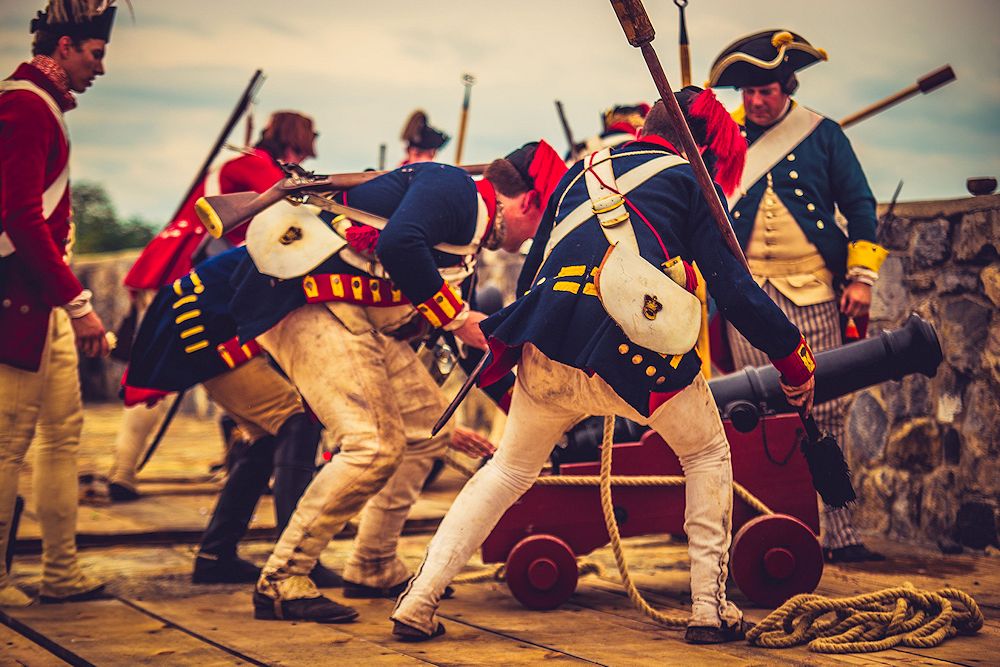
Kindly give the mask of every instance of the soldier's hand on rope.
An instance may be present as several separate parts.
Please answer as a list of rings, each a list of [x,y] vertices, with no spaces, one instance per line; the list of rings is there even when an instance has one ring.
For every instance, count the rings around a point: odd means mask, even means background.
[[[107,357],[111,348],[106,335],[106,331],[100,318],[95,312],[91,312],[79,318],[71,319],[71,324],[73,328],[78,349],[87,357]]]
[[[491,455],[495,452],[496,448],[489,440],[483,437],[473,430],[458,426],[456,426],[452,434],[449,446],[453,449],[474,458],[480,458]]]
[[[482,320],[486,319],[487,315],[477,311],[470,311],[466,320],[460,327],[453,332],[457,338],[467,345],[485,351],[487,347],[486,339],[479,325]]]
[[[803,414],[809,414],[813,406],[815,387],[815,376],[810,376],[808,380],[801,385],[796,386],[786,385],[784,381],[780,381],[781,388],[784,393],[789,404],[799,409]]]
[[[843,291],[840,301],[840,312],[849,317],[856,317],[867,316],[869,312],[871,301],[871,286],[862,282],[855,281],[848,284]]]

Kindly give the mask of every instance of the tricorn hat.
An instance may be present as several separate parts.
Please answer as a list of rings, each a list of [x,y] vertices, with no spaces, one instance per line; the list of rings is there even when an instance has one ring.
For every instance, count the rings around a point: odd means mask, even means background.
[[[749,86],[761,86],[776,82],[785,83],[793,73],[828,57],[825,50],[813,46],[801,36],[786,30],[766,30],[740,38],[724,49],[712,65],[706,87],[728,87],[741,88]]]
[[[607,130],[613,125],[620,123],[626,123],[634,129],[642,127],[645,118],[651,107],[648,103],[641,102],[636,104],[617,105],[609,109],[605,110],[603,119],[604,121],[604,128]]]
[[[410,146],[423,150],[439,149],[449,141],[450,136],[429,125],[426,113],[422,110],[416,110],[409,116],[400,138]]]
[[[79,39],[98,39],[106,42],[110,42],[110,35],[117,9],[113,6],[114,0],[50,0],[44,12],[40,10],[30,24],[30,34],[41,31],[60,36],[67,36]]]

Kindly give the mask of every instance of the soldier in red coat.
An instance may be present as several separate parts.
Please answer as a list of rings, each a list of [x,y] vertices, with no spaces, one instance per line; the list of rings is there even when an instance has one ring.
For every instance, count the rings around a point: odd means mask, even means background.
[[[83,419],[77,364],[78,349],[88,356],[105,356],[110,350],[104,326],[90,304],[92,294],[81,285],[68,266],[71,224],[68,176],[69,142],[62,114],[77,105],[73,93],[83,93],[104,70],[103,61],[116,9],[107,1],[54,0],[30,22],[34,36],[31,62],[21,64],[11,77],[0,83],[0,554],[6,550],[21,465],[34,437],[37,451],[33,483],[43,542],[41,602],[62,602],[99,597],[104,585],[85,575],[78,565],[75,545],[77,452]],[[4,562],[0,559],[0,606],[26,606],[33,601],[12,584]]]
[[[123,281],[141,317],[158,289],[187,275],[193,266],[192,257],[202,249],[205,256],[212,256],[244,242],[245,226],[235,229],[222,240],[211,240],[194,212],[194,202],[202,196],[247,191],[263,192],[284,176],[277,160],[299,163],[315,155],[315,133],[312,119],[295,111],[280,111],[273,114],[252,151],[234,158],[211,170],[184,204],[179,213],[145,248]],[[168,409],[169,401],[161,401],[151,408],[144,405],[126,408],[115,444],[115,458],[110,472],[108,492],[112,500],[121,501],[133,500],[139,497],[136,487],[136,469],[151,433]]]

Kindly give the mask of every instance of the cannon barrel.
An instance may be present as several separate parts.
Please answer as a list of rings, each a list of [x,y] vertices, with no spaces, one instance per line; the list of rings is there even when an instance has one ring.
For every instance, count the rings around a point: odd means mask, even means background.
[[[936,332],[930,323],[912,313],[901,329],[883,332],[879,336],[816,353],[816,404],[839,398],[857,390],[889,380],[899,380],[906,375],[919,373],[933,378],[943,357]],[[744,432],[754,429],[762,412],[775,413],[790,413],[796,410],[787,403],[780,387],[778,371],[771,365],[757,368],[746,368],[738,372],[711,380],[709,384],[722,417],[730,420],[737,429]]]

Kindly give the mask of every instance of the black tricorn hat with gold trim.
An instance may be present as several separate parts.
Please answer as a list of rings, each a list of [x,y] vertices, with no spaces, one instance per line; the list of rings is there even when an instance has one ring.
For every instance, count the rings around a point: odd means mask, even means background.
[[[40,10],[30,24],[30,33],[45,32],[57,35],[64,35],[80,39],[98,39],[109,43],[117,8],[113,6],[115,0],[50,0],[44,12]]]
[[[724,49],[712,65],[706,87],[730,87],[739,88],[765,85],[775,82],[785,82],[793,73],[828,57],[825,50],[813,46],[801,36],[786,30],[766,30],[740,38]]]

